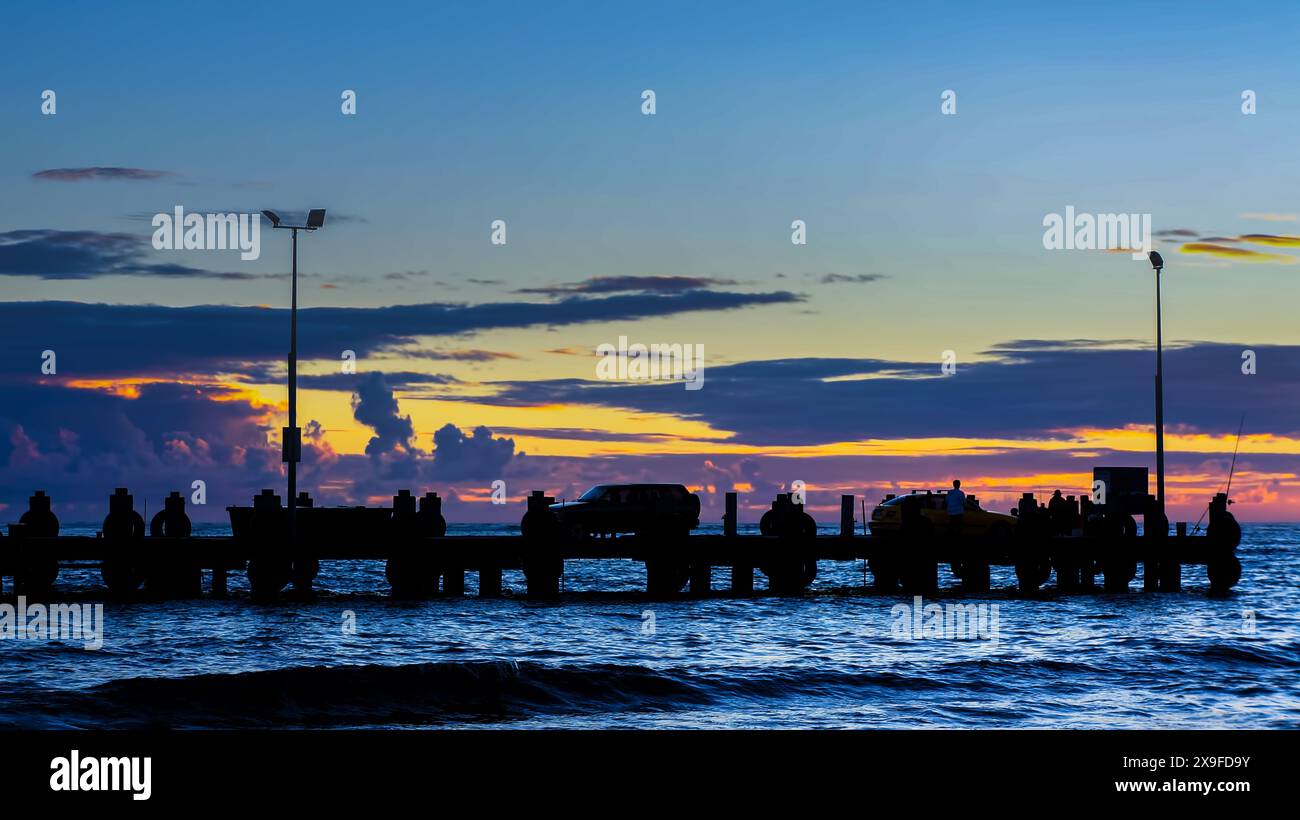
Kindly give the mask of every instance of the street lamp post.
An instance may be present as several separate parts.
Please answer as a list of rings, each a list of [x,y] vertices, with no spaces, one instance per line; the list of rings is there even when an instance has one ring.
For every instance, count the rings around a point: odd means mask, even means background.
[[[1157,502],[1159,511],[1163,514],[1165,503],[1164,437],[1163,408],[1162,341],[1160,275],[1163,268],[1163,259],[1157,251],[1151,251],[1148,256],[1156,275],[1156,357],[1155,380],[1155,415],[1157,490]]]
[[[301,459],[301,431],[297,424],[297,308],[298,281],[297,268],[297,236],[299,230],[314,231],[323,226],[325,209],[314,209],[309,211],[305,226],[282,225],[279,215],[266,209],[262,212],[271,223],[274,229],[291,229],[291,251],[292,265],[290,343],[288,358],[288,426],[282,430],[282,461],[287,464],[287,503],[288,541],[291,548],[296,545],[297,474],[297,464]]]

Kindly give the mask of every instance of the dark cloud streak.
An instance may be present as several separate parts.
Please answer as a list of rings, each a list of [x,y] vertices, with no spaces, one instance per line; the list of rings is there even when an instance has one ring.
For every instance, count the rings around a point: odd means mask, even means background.
[[[698,290],[719,286],[731,286],[737,284],[736,280],[703,277],[651,275],[647,276],[607,276],[593,277],[577,283],[517,289],[517,293],[555,296],[581,294],[601,294],[635,292],[649,292],[672,293]]]
[[[111,276],[202,278],[228,280],[253,280],[283,278],[285,274],[257,274],[245,272],[215,272],[172,263],[149,262],[146,255],[152,251],[149,238],[123,233],[34,229],[0,233],[0,276],[33,277],[50,280],[80,280]]]
[[[150,181],[168,178],[174,176],[173,172],[129,167],[105,166],[91,167],[45,169],[31,174],[34,179],[46,181],[74,182],[93,181]]]
[[[250,364],[282,361],[289,322],[287,309],[238,306],[201,306],[115,305],[73,302],[34,301],[30,302],[0,302],[0,342],[9,350],[27,350],[40,338],[33,355],[48,347],[58,353],[61,371],[81,378],[124,373],[163,374],[238,371]],[[414,343],[421,336],[453,336],[497,329],[572,325],[796,303],[803,298],[788,292],[746,294],[729,292],[693,291],[679,294],[633,294],[596,298],[575,297],[548,303],[506,302],[473,304],[431,303],[370,308],[352,307],[302,308],[299,312],[299,357],[338,360],[343,350],[354,350],[359,357]],[[35,370],[9,356],[0,374],[18,372],[30,375]]]
[[[492,403],[524,405],[571,404],[614,407],[704,421],[716,430],[734,432],[736,443],[764,446],[813,445],[878,438],[966,437],[1057,440],[1080,428],[1110,428],[1152,424],[1152,352],[1144,347],[1116,347],[1106,341],[1032,343],[1013,341],[996,347],[991,359],[958,365],[955,375],[942,376],[939,362],[904,362],[875,359],[813,358],[757,361],[707,368],[704,390],[686,391],[677,383],[602,382],[575,379],[499,382]],[[1249,430],[1288,436],[1300,435],[1300,347],[1190,342],[1174,345],[1165,352],[1166,420],[1171,427],[1221,434],[1234,433],[1242,412],[1248,413]],[[1242,374],[1242,351],[1250,346],[1260,361],[1257,375]]]

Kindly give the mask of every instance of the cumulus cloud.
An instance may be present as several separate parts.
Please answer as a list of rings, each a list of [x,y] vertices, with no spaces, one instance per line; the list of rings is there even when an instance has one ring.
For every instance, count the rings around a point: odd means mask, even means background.
[[[934,486],[958,476],[985,500],[1003,498],[1009,505],[1023,489],[1049,490],[1066,475],[1066,491],[1085,489],[1092,466],[1101,462],[1150,464],[1149,453],[1115,452],[1094,447],[1039,451],[1008,447],[914,454],[799,457],[757,454],[630,454],[594,457],[527,456],[517,451],[514,435],[540,435],[532,430],[442,427],[434,436],[434,452],[420,451],[391,390],[378,375],[365,378],[367,406],[359,415],[374,422],[380,455],[338,454],[329,447],[327,431],[308,421],[299,481],[322,504],[385,504],[398,488],[443,492],[449,521],[519,521],[520,504],[497,507],[480,502],[491,479],[506,479],[514,500],[533,488],[570,498],[596,482],[673,481],[699,489],[711,520],[717,520],[725,491],[741,492],[742,521],[752,521],[794,477],[807,481],[817,520],[834,521],[841,491],[877,498],[902,487]],[[955,376],[936,378],[937,364],[873,360],[785,360],[743,363],[696,395],[700,417],[739,430],[741,441],[832,441],[864,438],[1003,435],[1025,440],[1056,435],[1052,427],[1147,425],[1150,420],[1150,349],[1079,339],[1077,343],[1017,341],[989,351],[990,361],[960,366]],[[223,520],[225,504],[245,504],[262,486],[284,491],[279,449],[267,437],[284,422],[278,410],[226,388],[146,383],[132,393],[68,387],[53,380],[46,384],[9,386],[0,409],[0,502],[12,518],[35,488],[50,491],[63,522],[101,520],[111,488],[126,485],[152,511],[170,489],[186,491],[196,477],[208,483],[209,506],[189,510],[196,520]],[[1293,408],[1300,400],[1300,348],[1254,345],[1262,366],[1256,376],[1240,375],[1240,346],[1184,343],[1167,352],[1168,415],[1172,430],[1234,435],[1242,407],[1250,408],[1246,433],[1296,435]],[[1214,484],[1226,474],[1231,452],[1200,453],[1184,447],[1169,453],[1171,489],[1185,516],[1196,518]],[[1251,453],[1244,444],[1233,494],[1263,503],[1269,493],[1287,495],[1294,483],[1294,454]],[[689,409],[669,402],[680,389],[647,396],[634,390],[621,400],[628,406],[655,406],[684,416]],[[798,398],[782,420],[789,432],[763,426],[763,414],[790,394]],[[583,430],[558,430],[559,435],[615,441],[632,439]],[[1294,506],[1257,508],[1254,516],[1300,515]]]
[[[131,398],[102,390],[72,388],[53,382],[41,385],[10,385],[5,388],[5,402],[0,405],[0,503],[12,510],[25,510],[27,497],[34,489],[45,489],[53,496],[63,521],[98,521],[105,513],[107,495],[116,486],[127,486],[137,495],[137,510],[149,500],[151,510],[172,489],[188,493],[194,479],[205,480],[210,496],[225,503],[246,503],[258,489],[281,484],[280,450],[268,443],[268,433],[275,424],[273,410],[220,387],[173,384],[141,384]],[[191,515],[201,520],[224,516],[219,502],[210,509],[191,509]]]
[[[363,377],[358,383],[353,398],[353,410],[356,421],[372,428],[376,432],[365,448],[366,454],[376,458],[386,454],[398,452],[407,453],[414,451],[414,431],[410,416],[400,416],[398,404],[392,390],[386,383],[383,373],[373,372]]]
[[[431,476],[443,480],[459,480],[468,479],[491,480],[502,476],[507,466],[515,456],[515,443],[513,439],[494,437],[490,429],[484,426],[476,427],[469,436],[452,424],[448,423],[435,432],[433,460]]]

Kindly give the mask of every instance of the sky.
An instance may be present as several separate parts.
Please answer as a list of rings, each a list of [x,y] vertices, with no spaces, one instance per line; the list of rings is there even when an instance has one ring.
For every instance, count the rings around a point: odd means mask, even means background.
[[[1021,493],[1087,492],[1093,466],[1153,466],[1154,274],[1127,251],[1046,249],[1043,222],[1049,214],[1149,214],[1163,271],[1169,517],[1193,522],[1226,480],[1237,443],[1233,511],[1244,520],[1300,520],[1300,331],[1294,297],[1300,250],[1294,135],[1300,122],[1299,8],[1277,3],[1243,16],[1172,3],[1063,5],[798,3],[276,4],[273,9],[126,2],[27,4],[6,11],[7,46],[0,55],[0,185],[0,512],[16,519],[34,489],[49,491],[65,521],[101,518],[113,486],[127,486],[156,510],[166,492],[204,483],[208,502],[190,515],[214,521],[264,487],[281,488],[289,291],[289,236],[261,222],[258,259],[230,250],[154,249],[155,214],[329,211],[324,230],[300,237],[300,415],[306,442],[300,481],[320,503],[385,503],[399,488],[442,493],[450,521],[516,521],[529,490],[570,498],[599,481],[674,481],[700,492],[708,521],[720,518],[724,492],[738,491],[747,517],[802,480],[815,516],[834,521],[840,497],[944,486],[957,477],[990,508],[1008,508]],[[598,346],[627,341],[702,346],[703,385],[600,378]],[[497,480],[510,503],[489,503]]]

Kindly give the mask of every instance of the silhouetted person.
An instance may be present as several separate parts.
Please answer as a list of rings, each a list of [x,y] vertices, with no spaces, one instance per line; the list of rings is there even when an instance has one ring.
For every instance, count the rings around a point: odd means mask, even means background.
[[[1053,534],[1057,535],[1068,534],[1070,527],[1069,505],[1064,498],[1060,489],[1056,489],[1048,503],[1048,514]]]
[[[953,488],[946,493],[946,506],[950,533],[955,537],[960,535],[964,524],[964,514],[966,497],[964,492],[960,489],[960,480],[952,480]]]

